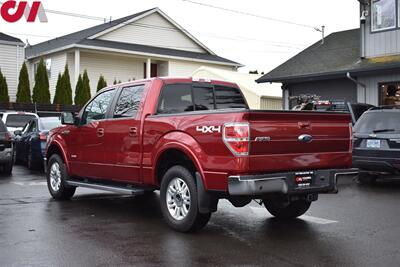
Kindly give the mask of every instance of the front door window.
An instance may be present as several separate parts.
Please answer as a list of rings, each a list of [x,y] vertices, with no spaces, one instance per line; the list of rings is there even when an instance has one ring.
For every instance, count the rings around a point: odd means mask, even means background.
[[[400,82],[395,82],[391,83],[385,83],[380,85],[380,105],[400,105]]]

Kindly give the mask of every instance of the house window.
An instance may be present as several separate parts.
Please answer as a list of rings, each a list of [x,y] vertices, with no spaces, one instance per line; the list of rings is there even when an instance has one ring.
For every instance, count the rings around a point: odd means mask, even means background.
[[[394,82],[390,83],[386,83],[380,84],[380,105],[400,105],[400,82]]]
[[[383,30],[392,29],[396,27],[396,0],[372,0],[372,31],[379,31]]]
[[[49,78],[51,78],[51,59],[47,59],[43,62],[45,62],[45,64],[47,72]],[[39,64],[39,62],[38,62],[34,64],[34,75],[36,75]]]

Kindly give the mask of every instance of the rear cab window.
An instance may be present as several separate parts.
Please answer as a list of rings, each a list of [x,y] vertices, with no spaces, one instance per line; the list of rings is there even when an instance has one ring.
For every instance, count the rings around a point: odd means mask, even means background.
[[[158,103],[157,114],[174,114],[195,111],[202,111],[224,109],[233,109],[237,108],[244,109],[248,108],[240,89],[237,88],[219,85],[205,84],[168,84],[163,87]]]

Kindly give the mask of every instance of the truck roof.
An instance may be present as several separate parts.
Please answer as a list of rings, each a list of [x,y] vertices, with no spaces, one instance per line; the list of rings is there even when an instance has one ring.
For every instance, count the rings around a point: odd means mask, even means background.
[[[152,81],[156,80],[160,80],[164,82],[165,84],[178,83],[194,83],[192,82],[207,83],[217,85],[223,85],[238,88],[240,87],[235,83],[205,78],[182,77],[153,77],[155,78],[136,80],[122,83],[114,85],[111,85],[103,89],[102,90],[115,87],[116,86],[135,84]]]

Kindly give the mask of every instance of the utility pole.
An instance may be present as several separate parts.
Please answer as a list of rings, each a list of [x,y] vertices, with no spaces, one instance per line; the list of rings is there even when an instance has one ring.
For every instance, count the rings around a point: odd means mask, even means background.
[[[323,25],[322,24],[321,28],[314,28],[316,31],[321,32],[322,35],[321,44],[324,44],[325,32],[325,26]]]

